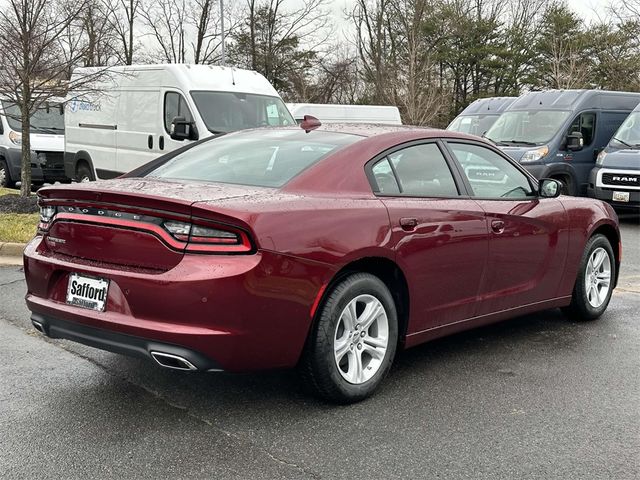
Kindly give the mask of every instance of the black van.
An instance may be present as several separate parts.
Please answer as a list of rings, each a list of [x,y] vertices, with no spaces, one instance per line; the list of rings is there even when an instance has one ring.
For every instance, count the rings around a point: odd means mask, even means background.
[[[631,208],[636,209],[640,208],[640,104],[634,111],[629,115],[612,138],[607,146],[598,156],[595,166],[592,170],[589,178],[588,195],[608,202],[617,208]]]
[[[586,195],[589,175],[598,155],[606,146],[614,133],[630,113],[640,102],[640,93],[619,92],[596,90],[551,90],[524,94],[513,102],[486,133],[485,137],[494,142],[513,158],[517,160],[538,178],[554,178],[564,183],[563,193],[573,195]]]

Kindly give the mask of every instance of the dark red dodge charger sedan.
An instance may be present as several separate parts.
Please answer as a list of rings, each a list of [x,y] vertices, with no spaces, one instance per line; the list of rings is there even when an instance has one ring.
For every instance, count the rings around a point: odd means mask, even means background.
[[[165,368],[232,372],[297,366],[308,385],[323,398],[337,402],[359,401],[372,393],[387,374],[398,348],[409,347],[444,335],[539,310],[560,307],[577,319],[597,319],[606,309],[617,280],[622,249],[616,215],[608,205],[597,200],[559,196],[560,184],[554,180],[537,180],[493,146],[477,138],[440,130],[377,126],[333,126],[314,129],[297,127],[243,131],[204,140],[158,159],[116,180],[40,189],[40,232],[25,249],[26,299],[35,328],[50,337],[65,338],[111,351],[150,358]]]

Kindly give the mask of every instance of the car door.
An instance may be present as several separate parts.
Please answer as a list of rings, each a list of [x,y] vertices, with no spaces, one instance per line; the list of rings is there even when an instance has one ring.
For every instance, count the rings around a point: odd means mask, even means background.
[[[509,159],[487,146],[470,142],[448,141],[447,147],[458,162],[466,186],[484,212],[489,233],[489,252],[486,272],[480,290],[480,301],[477,315],[483,315],[527,305],[556,297],[561,277],[564,270],[568,243],[568,233],[565,209],[558,198],[539,198],[533,180]]]
[[[459,194],[460,177],[450,169],[438,141],[403,146],[371,163],[368,171],[376,192],[388,210],[392,227],[391,244],[395,246],[397,262],[407,277],[410,297],[410,318],[408,335],[474,317],[478,290],[484,273],[488,249],[488,233],[483,211],[474,200]]]

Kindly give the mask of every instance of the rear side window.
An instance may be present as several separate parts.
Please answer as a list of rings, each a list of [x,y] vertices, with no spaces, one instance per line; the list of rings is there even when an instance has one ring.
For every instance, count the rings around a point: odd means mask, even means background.
[[[427,197],[445,197],[458,196],[458,191],[453,176],[441,151],[435,142],[427,144],[417,145],[398,150],[376,164],[372,169],[373,176],[376,183],[378,192],[384,194],[399,194],[408,196]]]
[[[184,117],[186,121],[191,122],[193,119],[191,112],[183,96],[176,92],[168,92],[165,94],[164,109],[164,115],[165,129],[169,134],[171,130],[171,125],[175,117]]]
[[[206,181],[270,187],[280,187],[304,170],[328,155],[363,138],[359,136],[332,132],[315,132],[311,135],[300,129],[292,130],[267,130],[260,131],[242,131],[211,139],[195,146],[175,156],[148,173],[148,177],[201,181]]]

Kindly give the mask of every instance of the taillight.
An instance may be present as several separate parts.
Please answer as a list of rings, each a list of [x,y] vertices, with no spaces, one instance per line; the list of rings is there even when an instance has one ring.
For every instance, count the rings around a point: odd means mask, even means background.
[[[56,207],[52,206],[40,206],[40,221],[37,229],[41,232],[47,231],[51,222],[57,211]]]
[[[176,221],[164,221],[163,226],[175,239],[183,242],[187,242],[185,252],[202,253],[247,252],[251,250],[251,244],[248,237],[245,232],[228,227],[212,227]]]

